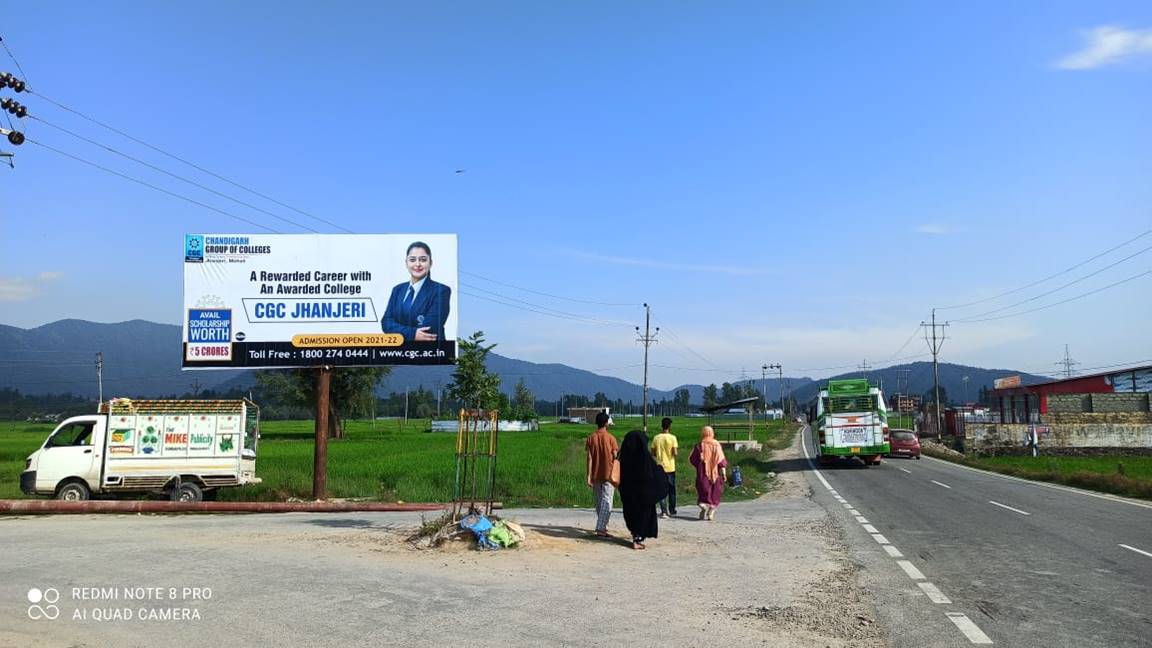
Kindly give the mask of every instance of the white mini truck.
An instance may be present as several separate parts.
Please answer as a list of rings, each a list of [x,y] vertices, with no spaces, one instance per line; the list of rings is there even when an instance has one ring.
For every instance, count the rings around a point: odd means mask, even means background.
[[[98,414],[73,417],[62,422],[45,441],[41,448],[28,457],[20,480],[22,492],[29,495],[50,495],[60,500],[79,501],[102,495],[163,493],[174,500],[193,502],[214,498],[219,488],[261,482],[254,474],[260,409],[249,400],[131,400],[122,398],[100,403]]]

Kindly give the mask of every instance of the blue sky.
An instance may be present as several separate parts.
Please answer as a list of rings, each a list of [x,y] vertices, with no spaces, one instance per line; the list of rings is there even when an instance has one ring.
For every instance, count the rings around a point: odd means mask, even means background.
[[[647,301],[661,330],[652,358],[655,387],[757,376],[762,363],[782,363],[786,375],[825,376],[866,360],[875,367],[927,352],[922,338],[902,346],[933,307],[973,302],[1045,278],[1152,229],[1152,5],[1135,2],[937,3],[579,3],[344,3],[320,9],[313,3],[102,4],[7,3],[1,34],[39,95],[16,96],[37,117],[20,125],[30,138],[286,233],[306,230],[157,173],[59,131],[58,125],[320,232],[338,231],[126,140],[46,101],[52,99],[270,197],[358,233],[451,232],[460,235],[461,331],[484,330],[502,354],[538,362],[557,362],[640,381],[642,354],[633,330]],[[16,169],[0,168],[0,323],[29,328],[59,319],[180,321],[183,232],[253,232],[255,227],[102,172],[29,142],[17,150]],[[1014,318],[951,325],[942,360],[1052,373],[1067,343],[1084,368],[1152,358],[1152,274],[1088,297]],[[938,312],[941,319],[960,320],[1031,298],[1152,246],[1150,234],[1069,273],[994,301]],[[1148,251],[1060,291],[992,315],[1010,314],[1076,296],[1152,269]],[[555,317],[488,301],[484,297],[553,309],[572,315]],[[18,71],[2,52],[0,69]]]

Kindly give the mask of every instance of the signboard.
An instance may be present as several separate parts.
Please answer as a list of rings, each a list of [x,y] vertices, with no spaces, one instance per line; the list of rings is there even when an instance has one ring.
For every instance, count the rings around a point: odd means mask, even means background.
[[[1001,389],[1012,388],[1021,386],[1021,377],[1017,375],[995,379],[993,385],[994,389]]]
[[[458,324],[457,240],[455,234],[341,235],[189,234],[184,237],[183,369],[196,369],[451,364],[455,361]],[[198,445],[190,438],[185,442],[194,453]]]

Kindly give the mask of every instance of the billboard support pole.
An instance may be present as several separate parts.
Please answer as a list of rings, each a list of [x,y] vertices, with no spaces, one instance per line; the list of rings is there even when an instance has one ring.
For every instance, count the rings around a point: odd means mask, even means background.
[[[315,393],[316,398],[313,500],[326,500],[327,454],[327,442],[328,438],[331,371],[331,366],[316,367]]]

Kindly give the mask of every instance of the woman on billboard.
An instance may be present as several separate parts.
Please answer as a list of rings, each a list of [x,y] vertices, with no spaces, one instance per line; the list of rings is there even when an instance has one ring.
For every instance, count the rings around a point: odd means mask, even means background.
[[[408,246],[405,259],[407,270],[411,276],[409,281],[393,287],[381,324],[384,333],[398,333],[404,336],[405,342],[435,342],[445,340],[444,328],[450,309],[451,289],[446,285],[433,281],[429,275],[433,262],[430,247],[425,242],[415,241]]]

